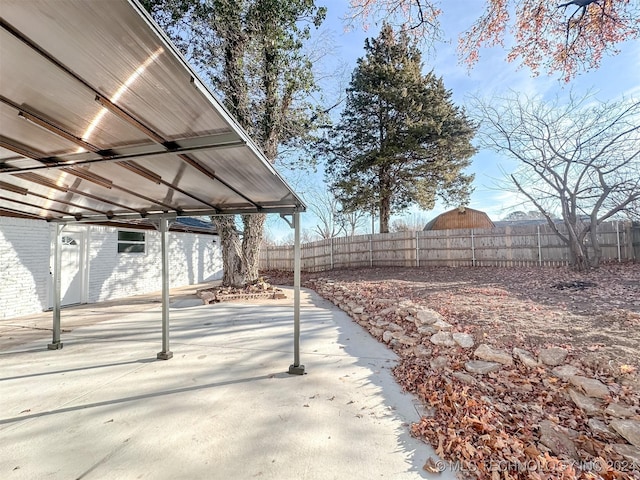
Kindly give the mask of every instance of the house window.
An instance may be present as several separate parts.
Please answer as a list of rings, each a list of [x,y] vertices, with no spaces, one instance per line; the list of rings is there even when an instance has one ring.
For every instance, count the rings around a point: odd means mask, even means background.
[[[72,237],[68,236],[63,236],[61,239],[61,244],[67,246],[76,246],[78,245],[76,240]]]
[[[145,236],[145,232],[118,230],[118,253],[144,253],[146,248]]]

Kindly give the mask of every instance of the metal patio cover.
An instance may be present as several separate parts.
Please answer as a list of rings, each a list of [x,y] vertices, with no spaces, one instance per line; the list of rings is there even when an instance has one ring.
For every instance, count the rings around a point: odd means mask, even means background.
[[[304,204],[291,190],[235,120],[213,96],[140,5],[128,0],[77,1],[69,0],[1,0],[0,7],[2,25],[0,41],[0,215],[20,215],[56,221],[97,221],[158,216],[254,213],[291,213],[304,211]]]

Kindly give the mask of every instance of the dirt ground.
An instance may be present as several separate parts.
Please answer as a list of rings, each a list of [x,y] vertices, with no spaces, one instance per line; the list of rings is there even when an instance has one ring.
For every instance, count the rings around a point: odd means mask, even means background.
[[[577,395],[573,379],[560,377],[542,364],[532,368],[517,362],[498,371],[474,377],[465,373],[467,362],[474,359],[474,349],[433,346],[428,334],[414,347],[389,342],[401,359],[394,371],[398,383],[421,399],[426,410],[420,422],[411,426],[412,434],[431,444],[440,457],[459,467],[459,478],[496,479],[640,479],[640,448],[628,443],[613,426],[622,422],[637,430],[640,411],[640,264],[606,264],[597,270],[581,273],[565,268],[367,268],[303,274],[302,284],[316,289],[330,300],[360,306],[367,318],[385,316],[389,306],[406,304],[437,311],[456,332],[471,334],[475,343],[510,353],[515,346],[537,356],[543,348],[560,347],[569,352],[564,363],[587,378],[606,388],[607,394],[597,399]],[[291,285],[292,274],[279,272],[264,272],[265,279],[272,284]],[[356,314],[355,319],[383,342],[382,329],[372,329]],[[415,326],[396,316],[394,322],[415,335]],[[434,462],[427,462],[424,469],[435,473]]]
[[[368,268],[333,271],[301,275],[303,285],[313,278],[327,278],[347,284],[366,295],[379,298],[409,299],[414,303],[436,310],[451,323],[472,334],[476,339],[509,349],[515,346],[535,350],[549,346],[562,346],[568,348],[573,355],[602,368],[614,368],[625,363],[640,370],[640,264],[611,264],[589,272],[579,273],[566,267],[552,268],[501,268],[495,267],[467,268]],[[292,284],[292,275],[281,272],[263,272],[264,276],[273,284]]]

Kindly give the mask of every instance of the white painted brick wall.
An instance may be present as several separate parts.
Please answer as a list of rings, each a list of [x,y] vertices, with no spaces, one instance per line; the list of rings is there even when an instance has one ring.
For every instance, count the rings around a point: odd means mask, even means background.
[[[117,229],[110,227],[91,227],[89,236],[90,240],[89,263],[89,302],[102,301],[161,290],[161,249],[159,232],[146,230],[146,253],[117,253]],[[214,244],[212,236],[172,232],[169,235],[170,286],[174,287],[193,284],[222,278],[222,262],[218,244]]]
[[[50,225],[42,221],[0,217],[0,320],[40,312],[49,308],[48,291],[50,287],[50,264],[51,260]],[[86,226],[88,233],[88,285],[87,298],[90,303],[157,291],[161,289],[160,235],[157,231],[145,230],[147,245],[145,254],[117,254],[117,229],[112,227]],[[170,262],[170,287],[178,287],[222,278],[222,263],[219,244],[213,244],[214,236],[172,232],[169,234]]]
[[[7,217],[0,217],[0,319],[10,318],[40,312],[46,309],[48,301],[47,291],[50,274],[50,227],[47,222]]]

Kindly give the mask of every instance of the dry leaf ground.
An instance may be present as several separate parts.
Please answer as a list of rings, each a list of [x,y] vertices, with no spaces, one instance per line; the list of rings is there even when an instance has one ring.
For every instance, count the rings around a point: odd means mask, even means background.
[[[471,333],[476,342],[509,351],[516,346],[537,354],[544,347],[559,346],[570,350],[567,362],[580,368],[587,376],[601,380],[615,393],[604,402],[619,402],[640,411],[640,264],[610,264],[589,272],[578,273],[568,268],[367,268],[303,274],[303,283],[313,288],[323,279],[330,279],[346,291],[362,305],[376,305],[373,300],[383,298],[405,301],[437,311],[460,332]],[[463,477],[475,478],[640,478],[638,468],[613,450],[613,444],[625,441],[606,432],[595,433],[588,425],[589,417],[570,400],[566,382],[552,376],[547,368],[530,369],[520,364],[486,375],[471,383],[460,380],[463,363],[473,357],[473,349],[432,347],[426,338],[422,343],[433,348],[430,358],[416,357],[411,348],[396,348],[402,359],[395,372],[399,383],[422,399],[430,413],[412,428],[414,434],[430,442],[442,457],[457,464]],[[578,460],[554,456],[539,442],[541,422],[549,421],[570,433],[578,452]],[[291,284],[291,273],[264,272],[270,283]],[[431,358],[445,357],[446,368],[434,368]]]

